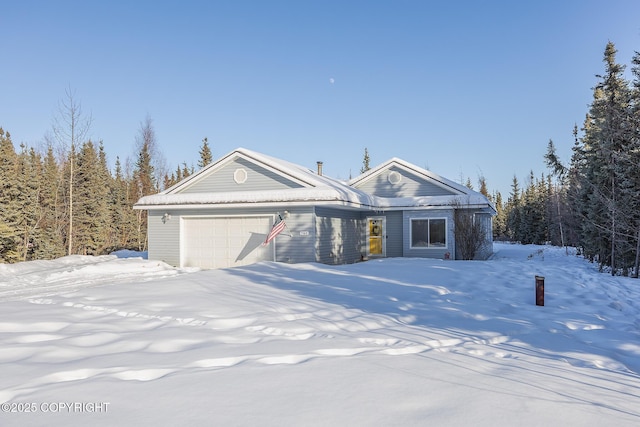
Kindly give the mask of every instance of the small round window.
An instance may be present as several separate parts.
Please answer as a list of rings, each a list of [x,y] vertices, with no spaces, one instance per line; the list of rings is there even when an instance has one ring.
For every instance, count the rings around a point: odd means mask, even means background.
[[[388,180],[390,183],[395,185],[396,184],[400,183],[400,182],[402,178],[401,174],[396,171],[391,171],[388,176]]]
[[[241,168],[235,170],[234,175],[234,181],[239,184],[246,182],[247,178],[247,173],[245,169]]]

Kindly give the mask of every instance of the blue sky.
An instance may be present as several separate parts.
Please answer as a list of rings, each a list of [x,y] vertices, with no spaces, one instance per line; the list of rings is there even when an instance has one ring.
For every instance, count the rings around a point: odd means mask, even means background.
[[[524,184],[531,169],[537,176],[546,171],[542,157],[549,139],[553,139],[564,159],[569,159],[574,124],[582,125],[598,74],[603,71],[602,56],[609,39],[618,47],[618,63],[629,64],[635,50],[640,50],[640,4],[637,0],[497,1],[81,1],[27,1],[3,3],[0,13],[0,51],[4,59],[0,72],[0,126],[11,133],[14,145],[42,146],[67,88],[72,88],[85,113],[92,115],[91,139],[103,141],[110,163],[134,157],[133,145],[141,124],[148,115],[153,121],[158,143],[171,171],[180,163],[197,164],[202,138],[207,137],[217,158],[241,146],[315,169],[316,161],[324,161],[324,174],[345,179],[359,174],[365,146],[370,153],[372,166],[396,156],[456,181],[485,175],[490,191],[499,190],[506,199],[514,174]]]

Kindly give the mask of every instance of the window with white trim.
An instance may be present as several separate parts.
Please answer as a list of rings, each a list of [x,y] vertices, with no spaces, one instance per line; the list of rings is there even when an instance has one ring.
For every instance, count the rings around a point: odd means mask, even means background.
[[[248,175],[245,169],[241,168],[239,168],[234,171],[234,181],[238,184],[242,184],[246,182]]]
[[[447,246],[446,237],[446,218],[411,218],[411,248],[414,249],[437,248],[444,248]]]
[[[395,185],[400,183],[402,179],[402,175],[399,172],[395,171],[391,171],[388,176],[388,180],[391,184]]]

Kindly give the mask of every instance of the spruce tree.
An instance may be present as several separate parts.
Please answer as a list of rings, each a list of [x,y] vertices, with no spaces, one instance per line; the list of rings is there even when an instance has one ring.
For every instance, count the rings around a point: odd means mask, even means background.
[[[493,198],[495,202],[496,211],[497,213],[493,220],[493,235],[495,240],[503,240],[508,239],[507,232],[507,219],[506,210],[504,206],[502,196],[500,192],[496,192]]]
[[[114,249],[138,249],[137,228],[137,212],[131,208],[137,199],[131,197],[130,187],[133,187],[131,180],[124,175],[121,164],[120,159],[116,157],[115,170],[115,175],[113,182],[111,200],[111,219],[115,235]]]
[[[582,207],[586,213],[587,224],[583,232],[585,247],[592,257],[597,258],[601,267],[608,265],[612,268],[610,273],[615,274],[620,266],[618,250],[625,252],[625,243],[621,236],[625,209],[623,205],[621,190],[621,182],[624,178],[624,172],[620,163],[621,156],[628,145],[625,122],[629,106],[628,84],[623,77],[624,67],[616,62],[616,48],[610,41],[605,48],[605,75],[598,76],[600,80],[594,91],[594,97],[589,116],[591,120],[585,125],[584,146],[586,161],[582,184],[587,193],[586,198],[588,203]]]
[[[475,189],[474,188],[470,178],[468,176],[465,183],[465,186],[471,190]]]
[[[371,169],[370,168],[370,157],[368,151],[368,150],[365,146],[364,153],[362,164],[360,171],[361,174],[366,172]]]
[[[74,175],[74,187],[75,191],[74,208],[74,243],[73,252],[85,255],[93,255],[97,254],[97,247],[99,246],[97,224],[94,220],[98,210],[96,207],[99,195],[92,192],[97,190],[94,182],[94,178],[97,172],[98,157],[94,145],[90,140],[83,144],[78,153],[76,161],[76,171]]]
[[[15,200],[19,210],[17,217],[18,220],[16,226],[20,239],[19,243],[20,255],[19,260],[24,261],[33,259],[34,247],[37,243],[37,232],[40,225],[41,215],[41,210],[39,202],[40,190],[41,161],[39,156],[33,149],[29,149],[23,144],[21,144],[21,149],[16,166],[16,173]]]
[[[159,190],[158,185],[157,173],[159,169],[164,169],[163,163],[163,159],[158,150],[156,138],[151,119],[148,116],[146,120],[141,126],[139,135],[136,139],[136,144],[138,151],[133,176],[134,184],[132,188],[132,199],[137,200],[144,196],[156,193]],[[146,211],[136,210],[137,222],[136,232],[137,238],[137,250],[146,250],[147,246],[147,223],[148,219]],[[161,178],[166,172],[162,170]]]
[[[17,155],[9,133],[0,128],[0,205],[3,209],[0,209],[0,262],[15,262],[19,260],[20,256],[18,225],[19,206],[16,199],[17,175],[16,176],[17,162]]]
[[[566,199],[569,208],[566,213],[568,241],[579,244],[587,258],[598,262],[601,269],[608,266],[613,274],[628,274],[635,264],[640,247],[640,223],[638,219],[638,197],[639,193],[638,174],[638,117],[634,95],[636,86],[629,87],[629,82],[623,77],[625,67],[617,63],[615,46],[609,41],[604,52],[605,73],[597,76],[599,81],[593,90],[593,99],[581,130],[583,135],[578,138],[578,128],[574,127],[574,146],[570,164],[561,180],[565,188],[556,197]],[[548,164],[552,158],[547,155]]]
[[[507,213],[508,211],[506,222],[508,236],[513,241],[521,241],[523,238],[523,234],[521,231],[521,197],[522,197],[518,180],[514,174],[511,187],[511,191],[507,203]]]
[[[481,175],[478,179],[479,185],[479,192],[489,199],[489,200],[493,199],[489,193],[485,177]]]
[[[208,140],[206,136],[202,141],[202,145],[199,154],[200,152],[200,159],[198,162],[198,166],[199,168],[203,168],[208,165],[213,161],[212,154],[208,144]]]
[[[190,169],[186,163],[187,162],[183,162],[182,177],[185,178],[193,174],[194,173],[194,169],[192,168]]]
[[[640,87],[640,52],[635,52],[632,61],[632,71],[633,79],[630,92],[629,137],[629,149],[627,150],[626,165],[627,170],[626,177],[625,193],[624,198],[629,203],[628,209],[631,213],[629,221],[628,233],[631,235],[630,242],[634,252],[632,257],[633,261],[633,277],[638,278],[640,271],[640,203]]]
[[[34,259],[52,259],[60,257],[65,254],[65,250],[63,241],[64,229],[61,221],[64,208],[61,202],[60,193],[60,188],[62,181],[61,172],[57,161],[55,157],[53,147],[49,145],[43,160],[42,173],[40,176],[40,187],[41,189],[39,203],[41,211],[41,223],[34,252]]]

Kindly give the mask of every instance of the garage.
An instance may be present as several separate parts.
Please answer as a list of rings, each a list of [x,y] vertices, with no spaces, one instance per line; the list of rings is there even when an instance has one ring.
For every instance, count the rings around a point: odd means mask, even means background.
[[[182,217],[181,224],[181,240],[182,266],[186,267],[215,268],[222,268],[246,265],[261,261],[274,261],[274,255],[275,241],[266,246],[261,246],[272,226],[274,220],[272,216],[231,216],[227,217]]]

